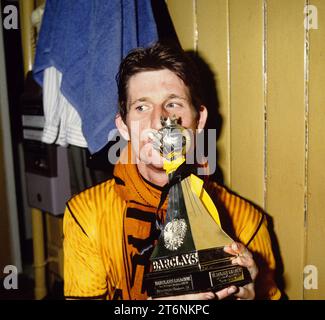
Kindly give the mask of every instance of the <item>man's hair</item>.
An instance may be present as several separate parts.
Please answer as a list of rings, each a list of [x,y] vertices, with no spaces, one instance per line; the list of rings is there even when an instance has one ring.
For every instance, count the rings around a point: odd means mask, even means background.
[[[197,112],[202,104],[202,100],[200,86],[199,74],[193,62],[180,47],[158,43],[154,45],[147,48],[138,48],[131,51],[124,59],[121,64],[116,78],[118,87],[119,108],[119,112],[124,122],[125,122],[127,113],[127,96],[129,80],[134,75],[141,72],[150,71],[155,71],[167,69],[176,74],[184,83],[187,87],[189,91],[191,102]]]

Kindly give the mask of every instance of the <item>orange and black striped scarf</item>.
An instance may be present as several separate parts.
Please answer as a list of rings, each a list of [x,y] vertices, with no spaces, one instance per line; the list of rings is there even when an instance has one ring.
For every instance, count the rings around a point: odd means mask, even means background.
[[[166,213],[167,205],[167,201],[162,205],[161,209],[157,210],[161,196],[161,192],[160,188],[156,188],[141,177],[135,164],[122,164],[121,161],[125,155],[125,149],[120,158],[120,162],[115,165],[114,176],[116,183],[116,191],[126,202],[126,208],[123,213],[124,217],[123,224],[123,249],[124,271],[125,276],[122,285],[122,299],[146,299],[147,297],[143,279],[145,273],[149,271],[150,266],[149,259],[158,238],[159,234],[156,224],[157,221],[163,222]],[[130,151],[130,145],[127,149]]]

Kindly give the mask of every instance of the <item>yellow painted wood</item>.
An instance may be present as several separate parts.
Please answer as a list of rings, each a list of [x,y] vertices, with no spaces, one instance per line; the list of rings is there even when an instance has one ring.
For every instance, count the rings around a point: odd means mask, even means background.
[[[263,20],[262,1],[258,0],[229,0],[230,38],[230,79],[231,83],[230,94],[231,151],[230,150],[231,164],[231,185],[232,189],[262,207],[264,196],[263,188],[264,182],[264,164],[263,160],[264,140],[264,104],[263,71]]]
[[[174,24],[177,35],[184,50],[195,50],[195,31],[196,27],[195,18],[195,0],[169,0],[166,1],[170,15]]]
[[[47,255],[48,265],[47,272],[50,274],[55,274],[63,278],[63,256],[62,252],[63,248],[63,216],[55,216],[47,212],[45,216],[46,231],[46,235]]]
[[[32,208],[32,216],[33,238],[33,244],[34,266],[33,264],[35,275],[35,286],[34,291],[36,300],[40,300],[44,298],[47,293],[46,280],[46,266],[45,251],[44,236],[44,232],[43,213],[38,209]]]
[[[307,227],[307,240],[306,265],[313,265],[317,267],[318,271],[318,289],[304,289],[304,299],[325,299],[325,260],[324,251],[325,229],[325,216],[324,212],[325,204],[325,172],[324,168],[325,160],[325,92],[325,4],[324,0],[314,0],[309,3],[316,6],[318,13],[318,29],[309,31],[310,54],[309,69],[309,121],[308,125],[309,133],[308,158],[308,196]]]
[[[305,101],[304,38],[304,10],[305,0],[244,0],[196,0],[196,15],[192,1],[167,0],[168,6],[182,45],[187,49],[191,49],[198,45],[198,51],[217,75],[217,85],[220,103],[220,112],[223,118],[223,128],[217,149],[221,152],[219,162],[224,172],[225,180],[235,191],[261,205],[266,201],[265,206],[267,212],[272,215],[284,265],[286,290],[290,299],[304,299],[325,298],[325,272],[325,260],[322,250],[325,234],[324,196],[325,184],[324,170],[325,156],[324,144],[325,102],[324,91],[325,83],[324,74],[325,4],[323,0],[310,0],[308,4],[315,5],[318,10],[318,30],[310,30],[309,40],[310,50],[308,94]],[[318,269],[318,290],[303,290],[303,268],[307,264],[315,265]],[[267,38],[265,43],[266,55],[266,83],[263,78],[263,34],[265,30]],[[267,28],[263,31],[263,1],[266,5]],[[264,102],[266,110],[266,131],[264,131]],[[227,49],[230,53],[230,70],[228,70]],[[304,206],[307,189],[308,193],[306,212]],[[195,42],[195,26],[197,26],[197,42]],[[308,120],[308,141],[305,135]],[[266,185],[262,182],[266,171]],[[230,47],[226,46],[229,35]],[[305,118],[307,107],[309,112]],[[306,226],[304,219],[306,213]]]
[[[221,116],[222,120],[222,124],[220,136],[217,142],[217,147],[219,158],[218,163],[222,170],[225,185],[230,185],[230,138],[229,103],[230,103],[228,90],[229,84],[228,51],[228,2],[224,0],[197,0],[197,19],[198,41],[198,53],[209,66],[215,77],[217,95],[219,104],[217,111]]]
[[[22,45],[23,53],[23,58],[24,70],[25,76],[32,68],[35,51],[35,44],[34,29],[32,25],[31,18],[32,11],[34,10],[34,0],[24,0],[20,2],[20,17]]]
[[[63,271],[63,216],[55,216],[47,212],[45,215],[46,236],[45,243],[46,241],[47,264],[46,274],[48,281],[47,283],[49,288],[54,285],[56,280],[61,280],[64,278]]]
[[[61,216],[54,216],[53,214],[47,213],[45,216],[46,225],[46,229],[47,241],[52,244],[58,247],[62,247],[63,243],[63,217]]]
[[[285,279],[287,286],[287,293],[290,299],[303,299],[303,272],[304,224],[304,199],[305,133],[305,126],[304,115],[305,111],[304,94],[304,35],[303,18],[304,0],[272,0],[267,2],[267,69],[268,73],[267,102],[267,211],[274,219],[275,230],[278,237],[285,270]]]

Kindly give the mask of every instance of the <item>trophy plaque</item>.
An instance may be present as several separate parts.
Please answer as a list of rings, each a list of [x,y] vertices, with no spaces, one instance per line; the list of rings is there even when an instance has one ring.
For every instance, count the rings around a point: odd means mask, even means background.
[[[184,179],[179,173],[182,165],[186,171],[185,160],[186,150],[190,141],[185,129],[179,124],[176,117],[172,118],[162,119],[162,127],[155,136],[153,144],[155,149],[159,150],[164,160],[164,167],[169,181],[168,202],[166,216],[163,226],[160,226],[161,232],[159,238],[150,258],[150,271],[145,276],[145,283],[148,295],[154,297],[172,296],[198,292],[213,291],[215,292],[231,285],[241,286],[252,281],[248,269],[241,266],[232,264],[233,255],[228,254],[223,250],[224,246],[234,242],[221,228],[217,210],[212,201],[203,187],[203,181],[194,174],[187,174]]]

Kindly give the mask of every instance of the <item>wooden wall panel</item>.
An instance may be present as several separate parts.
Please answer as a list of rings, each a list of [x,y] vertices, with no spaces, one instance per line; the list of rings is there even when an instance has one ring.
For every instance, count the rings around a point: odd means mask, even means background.
[[[217,97],[219,106],[215,106],[217,112],[221,117],[221,131],[217,141],[218,159],[218,163],[222,171],[224,183],[230,186],[230,120],[229,113],[230,109],[229,88],[230,83],[228,58],[229,49],[228,8],[228,2],[224,0],[199,0],[197,3],[197,19],[198,41],[198,53],[209,66],[215,77]],[[216,119],[216,126],[218,126],[218,120]]]
[[[175,27],[184,49],[197,49],[199,53],[210,66],[216,76],[220,106],[219,111],[223,119],[223,125],[218,144],[220,154],[219,163],[223,171],[225,183],[241,195],[264,207],[273,220],[284,266],[285,289],[290,299],[325,299],[325,259],[322,253],[325,236],[325,216],[322,211],[325,206],[325,177],[323,168],[325,161],[324,130],[325,116],[325,58],[324,38],[325,2],[321,0],[206,0],[187,1],[167,0]],[[307,3],[316,6],[318,17],[318,30],[304,31],[304,8]],[[305,265],[315,265],[318,270],[318,290],[304,290],[304,269]],[[309,43],[309,52],[305,47]]]
[[[5,265],[11,264],[16,266],[19,272],[21,272],[21,258],[19,238],[18,221],[15,187],[11,141],[11,136],[7,88],[5,61],[5,56],[3,36],[3,32],[0,28],[0,277],[5,276],[2,272]],[[0,13],[0,19],[2,19],[2,13]],[[0,287],[2,284],[0,280]]]
[[[263,207],[264,191],[263,193],[264,177],[263,152],[264,152],[264,116],[263,59],[263,14],[262,1],[258,0],[229,0],[229,7],[230,35],[230,95],[231,151],[230,149],[231,163],[231,186],[233,190],[252,201]]]
[[[309,3],[317,7],[318,15],[318,29],[309,29],[309,42],[310,46],[309,59],[309,80],[308,91],[309,95],[308,118],[308,131],[309,135],[308,146],[308,174],[307,179],[308,183],[307,188],[308,193],[307,212],[307,231],[306,258],[305,265],[314,265],[318,271],[318,289],[304,289],[304,299],[325,299],[325,260],[324,251],[325,229],[325,216],[324,212],[325,204],[325,172],[324,168],[325,162],[325,72],[325,2],[322,0],[314,0]]]
[[[166,1],[168,8],[169,12],[173,22],[179,39],[182,46],[184,50],[194,50],[196,46],[196,20],[195,22],[196,16],[195,12],[196,4],[196,0],[168,0]]]
[[[304,55],[304,36],[303,17],[304,0],[272,0],[267,2],[267,128],[267,211],[274,219],[275,230],[279,239],[283,258],[288,296],[293,299],[301,299],[303,295],[303,277],[304,220],[305,134]]]
[[[1,112],[0,114],[0,280],[4,276],[2,272],[5,266],[12,263],[11,250],[11,246],[10,223],[8,215],[9,212],[8,207],[8,201],[7,196],[5,172],[4,163],[4,150],[3,137],[2,133],[3,131],[1,117]],[[1,280],[0,285],[2,285]]]

